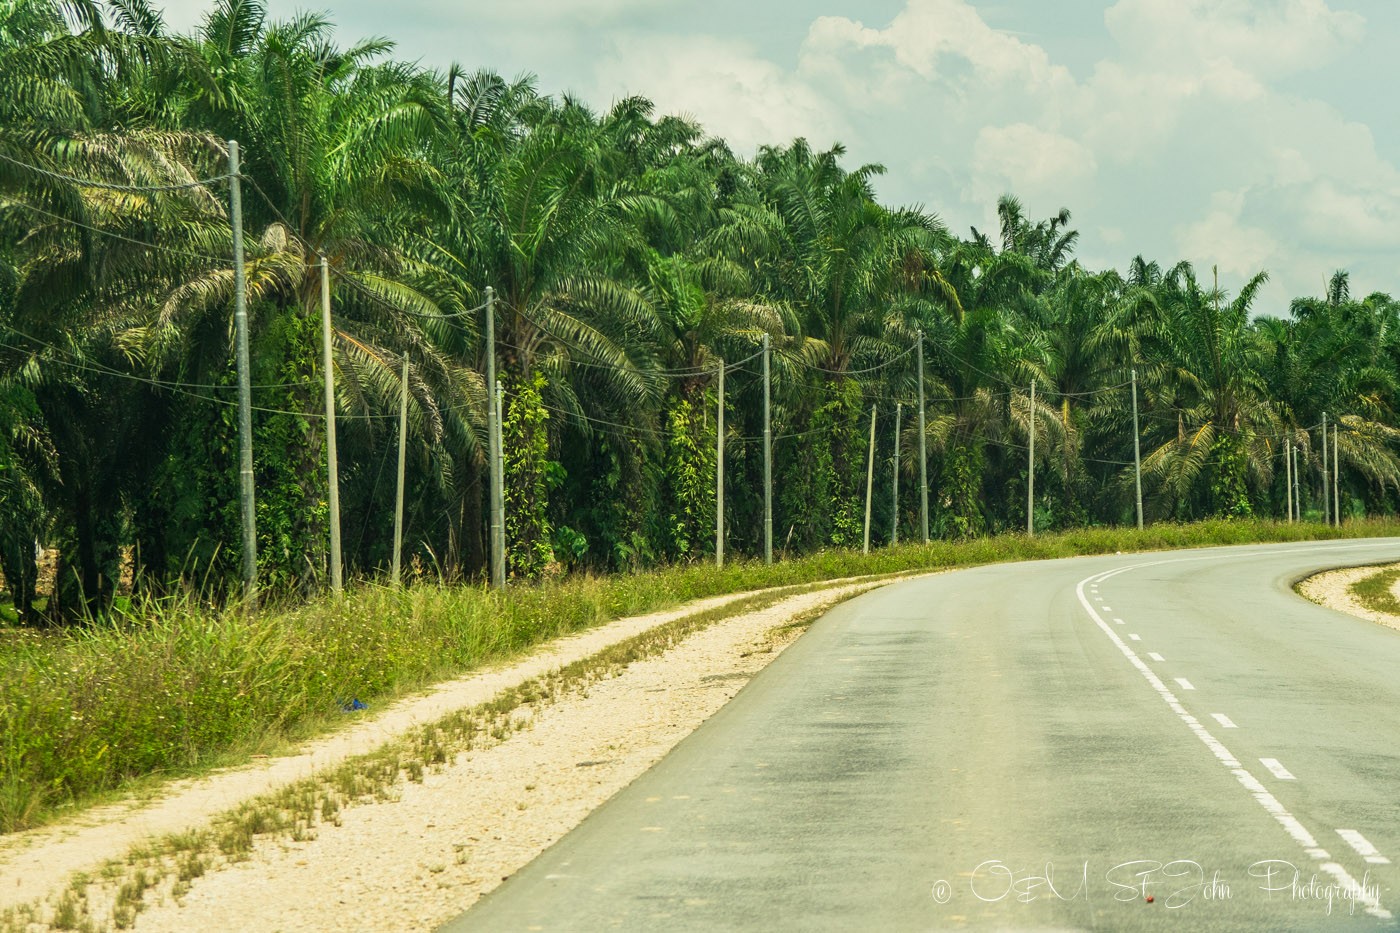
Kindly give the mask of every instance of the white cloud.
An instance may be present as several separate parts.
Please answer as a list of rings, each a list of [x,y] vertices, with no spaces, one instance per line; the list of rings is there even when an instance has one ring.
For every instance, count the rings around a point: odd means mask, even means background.
[[[1067,199],[1093,178],[1097,171],[1095,156],[1084,146],[1071,138],[1040,129],[1025,123],[1001,127],[985,127],[979,132],[973,147],[972,187],[975,200],[990,204],[1002,193],[1013,190],[1029,197],[1056,197]]]
[[[652,99],[662,112],[687,114],[700,120],[710,134],[722,136],[741,154],[751,154],[760,144],[782,144],[798,136],[808,137],[815,147],[825,148],[845,134],[848,128],[840,114],[811,86],[741,43],[705,37],[662,37],[637,35],[618,38],[597,66],[595,83],[601,99],[614,99],[636,93]]]
[[[1151,72],[1192,73],[1229,64],[1230,70],[1261,77],[1275,77],[1321,65],[1361,36],[1365,20],[1357,14],[1332,10],[1321,0],[1121,0],[1105,12],[1106,24],[1126,55]]]
[[[1175,233],[1180,256],[1190,259],[1203,268],[1216,266],[1225,273],[1242,278],[1248,278],[1265,268],[1278,254],[1280,243],[1266,231],[1243,222],[1242,215],[1246,200],[1245,191],[1219,191],[1212,196],[1207,214],[1201,220],[1180,226]]]
[[[673,0],[401,0],[387,22],[379,0],[326,0],[348,43],[367,30],[405,40],[405,57],[428,53],[430,63],[508,60],[546,75],[544,90],[577,89],[599,109],[625,94],[653,98],[661,111],[691,114],[742,152],[802,135],[821,148],[838,139],[850,147],[852,164],[879,160],[891,170],[878,183],[890,200],[926,203],[961,233],[992,218],[995,198],[1006,191],[1021,196],[1033,218],[1071,207],[1085,259],[1126,263],[1137,251],[1166,263],[1185,257],[1237,277],[1268,267],[1282,291],[1315,291],[1326,272],[1344,265],[1385,288],[1400,241],[1400,175],[1393,153],[1379,150],[1369,127],[1303,90],[1298,78],[1354,52],[1367,27],[1361,16],[1338,9],[1344,0],[1101,0],[1106,28],[1097,58],[1063,58],[1049,50],[1085,48],[1084,36],[1065,46],[1038,44],[1031,33],[1015,35],[992,27],[971,0],[907,0],[894,18],[873,24],[853,18],[858,0],[839,0],[848,14],[814,17],[799,48],[782,48],[776,33],[762,49],[731,37],[738,31],[717,13],[709,36],[660,32],[682,6]],[[204,0],[171,0],[171,21],[179,17],[203,17]],[[300,0],[268,0],[276,17],[285,17]]]
[[[1378,153],[1368,127],[1346,120],[1334,107],[1280,91],[1281,79],[1323,66],[1342,54],[1363,36],[1363,18],[1330,8],[1325,0],[1120,0],[1104,12],[1113,51],[1076,77],[1039,45],[991,28],[967,0],[910,0],[886,28],[873,28],[849,18],[824,17],[814,21],[803,47],[799,73],[852,114],[877,101],[884,124],[852,117],[870,136],[874,156],[894,166],[929,166],[918,179],[943,189],[920,198],[984,221],[996,196],[1007,191],[1023,197],[1033,215],[1068,205],[1085,231],[1085,253],[1127,248],[1167,262],[1186,257],[1240,279],[1268,267],[1282,288],[1310,289],[1319,267],[1362,263],[1400,242],[1400,171]]]

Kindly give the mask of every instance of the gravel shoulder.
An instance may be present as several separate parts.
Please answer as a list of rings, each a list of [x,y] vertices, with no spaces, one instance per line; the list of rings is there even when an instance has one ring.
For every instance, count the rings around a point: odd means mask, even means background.
[[[421,930],[456,915],[551,844],[656,761],[718,709],[801,632],[788,623],[886,581],[838,584],[714,622],[660,655],[633,662],[620,674],[523,714],[519,729],[499,744],[461,754],[416,782],[399,782],[389,801],[348,807],[301,842],[275,836],[255,841],[252,857],[192,879],[174,897],[167,882],[144,896],[150,905],[135,917],[138,930]],[[546,645],[524,660],[444,684],[302,748],[299,753],[170,785],[158,800],[97,808],[63,824],[0,839],[0,909],[55,897],[75,875],[92,874],[161,837],[202,828],[216,815],[368,752],[453,712],[478,706],[529,680],[558,670],[658,626],[754,596],[748,593],[702,600],[674,610],[621,620]]]
[[[1349,590],[1352,585],[1366,578],[1389,569],[1394,569],[1400,565],[1384,565],[1347,568],[1316,574],[1300,582],[1296,588],[1301,595],[1317,604],[1395,629],[1400,630],[1400,616],[1377,611],[1362,604]],[[1395,594],[1400,599],[1400,591]]]

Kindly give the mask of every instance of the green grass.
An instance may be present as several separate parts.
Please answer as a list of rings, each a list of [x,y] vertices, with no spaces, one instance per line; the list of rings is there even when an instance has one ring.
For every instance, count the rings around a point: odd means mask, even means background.
[[[357,698],[373,708],[436,681],[524,653],[537,644],[619,617],[669,607],[695,598],[858,575],[976,565],[1000,561],[1223,544],[1400,534],[1400,523],[1356,523],[1343,529],[1259,522],[1216,522],[1135,529],[1088,529],[1028,538],[1022,535],[881,549],[868,556],[837,550],[767,567],[753,562],[681,567],[605,578],[571,578],[497,593],[477,587],[355,588],[341,600],[322,599],[300,607],[249,613],[211,611],[186,598],[136,607],[123,623],[40,636],[0,628],[0,832],[20,830],[139,782],[202,771],[284,745],[345,721],[340,704]]]
[[[720,607],[690,613],[603,649],[595,654],[526,681],[473,708],[456,711],[377,748],[212,817],[208,827],[172,834],[139,845],[121,857],[107,861],[95,877],[79,873],[66,887],[42,899],[0,913],[0,932],[19,931],[46,924],[59,929],[125,929],[150,902],[165,896],[178,900],[201,874],[249,858],[258,839],[277,838],[297,843],[315,839],[325,825],[340,826],[344,809],[395,799],[404,782],[422,782],[427,773],[445,768],[459,753],[491,747],[533,724],[535,717],[546,707],[621,672],[635,661],[659,655],[693,634],[722,619],[765,608],[803,591],[824,588],[824,583],[770,590],[732,601]],[[786,631],[808,625],[840,598],[833,595],[770,633],[769,640],[752,651],[769,652]]]
[[[1400,579],[1400,568],[1388,568],[1379,570],[1350,585],[1349,589],[1352,594],[1364,608],[1377,612],[1400,616],[1400,600],[1396,599],[1393,589],[1394,584]]]

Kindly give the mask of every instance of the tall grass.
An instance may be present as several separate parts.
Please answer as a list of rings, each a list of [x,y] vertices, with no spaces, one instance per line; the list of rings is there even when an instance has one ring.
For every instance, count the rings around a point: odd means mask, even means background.
[[[373,705],[428,683],[519,654],[533,645],[616,618],[712,595],[858,575],[973,565],[989,562],[1203,545],[1400,534],[1397,522],[1353,524],[1344,529],[1257,522],[1219,522],[1146,529],[1085,529],[1030,538],[1021,535],[881,549],[868,556],[835,550],[771,566],[739,561],[720,569],[701,564],[604,578],[578,577],[495,592],[478,587],[418,586],[401,591],[370,585],[295,608],[249,613],[211,611],[182,598],[146,604],[123,622],[45,636],[0,629],[0,831],[10,832],[38,824],[59,811],[146,775],[192,773],[262,744],[302,736],[323,727],[354,699]]]

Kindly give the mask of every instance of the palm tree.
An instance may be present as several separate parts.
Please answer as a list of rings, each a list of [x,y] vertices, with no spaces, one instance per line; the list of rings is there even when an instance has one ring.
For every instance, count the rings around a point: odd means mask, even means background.
[[[1152,448],[1143,461],[1144,478],[1153,488],[1152,507],[1157,513],[1184,518],[1205,514],[1235,516],[1252,515],[1261,489],[1269,484],[1282,424],[1261,373],[1261,348],[1248,314],[1255,298],[1268,276],[1259,272],[1229,302],[1217,286],[1202,289],[1190,264],[1180,263],[1164,276],[1159,294],[1160,312],[1143,339],[1143,383],[1146,425],[1143,430]]]

